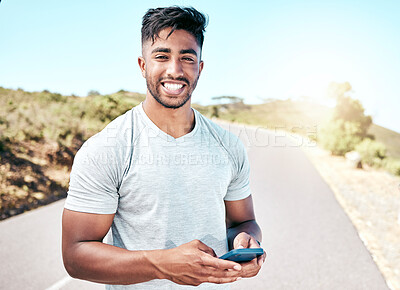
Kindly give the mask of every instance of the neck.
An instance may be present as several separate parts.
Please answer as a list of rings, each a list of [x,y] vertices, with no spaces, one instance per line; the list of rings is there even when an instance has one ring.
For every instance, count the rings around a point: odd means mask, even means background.
[[[193,110],[191,108],[191,104],[190,99],[181,107],[177,109],[166,108],[160,104],[151,96],[150,97],[148,93],[145,100],[143,103],[143,108],[146,114],[153,123],[160,129],[164,132],[173,137],[178,138],[187,134],[193,130],[195,123],[195,119]]]

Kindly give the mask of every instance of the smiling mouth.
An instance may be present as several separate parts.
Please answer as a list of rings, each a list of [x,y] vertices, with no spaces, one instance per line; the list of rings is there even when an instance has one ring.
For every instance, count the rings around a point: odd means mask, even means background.
[[[183,92],[184,88],[185,88],[186,84],[173,82],[165,81],[166,82],[161,82],[162,86],[164,89],[168,94],[177,95]]]

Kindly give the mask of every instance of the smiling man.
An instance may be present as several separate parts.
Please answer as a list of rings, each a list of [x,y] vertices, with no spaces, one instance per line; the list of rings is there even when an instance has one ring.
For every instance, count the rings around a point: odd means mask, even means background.
[[[71,173],[70,185],[63,215],[62,249],[64,264],[71,277],[107,284],[106,289],[187,289],[192,285],[202,289],[228,289],[230,283],[244,277],[253,277],[258,273],[265,258],[265,254],[249,262],[238,263],[217,258],[229,250],[239,248],[260,248],[261,231],[255,220],[249,184],[249,166],[245,148],[237,137],[218,126],[191,107],[191,97],[203,68],[201,57],[206,18],[194,8],[173,7],[150,9],[143,18],[142,29],[142,56],[138,58],[139,66],[147,84],[147,92],[145,101],[111,122],[105,129],[88,140],[77,153]],[[107,244],[102,242],[111,227],[111,234]]]
[[[184,30],[176,30],[170,35],[172,28],[165,28],[159,32],[159,37],[155,48],[149,41],[144,41],[143,48],[143,54],[145,57],[139,57],[139,65],[146,80],[149,94],[160,104],[166,108],[178,109],[184,105],[190,100],[191,94],[195,88],[199,77],[203,67],[203,63],[200,59],[200,51],[199,47],[194,46],[196,39],[188,32]],[[176,58],[171,61],[179,61],[178,65],[174,64],[170,65],[171,57]],[[168,97],[162,97],[162,93]]]

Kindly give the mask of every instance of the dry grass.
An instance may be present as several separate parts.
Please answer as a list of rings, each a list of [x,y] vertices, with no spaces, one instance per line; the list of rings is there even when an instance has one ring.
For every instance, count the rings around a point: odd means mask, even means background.
[[[70,169],[74,155],[85,140],[105,127],[107,123],[139,103],[144,99],[144,95],[122,91],[111,95],[82,98],[71,96],[64,96],[46,91],[40,92],[26,92],[22,90],[13,90],[0,88],[0,220],[25,211],[51,202],[66,196]]]

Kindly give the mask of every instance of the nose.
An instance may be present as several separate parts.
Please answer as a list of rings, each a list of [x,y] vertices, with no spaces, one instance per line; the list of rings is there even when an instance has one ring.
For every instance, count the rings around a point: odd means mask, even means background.
[[[168,63],[166,74],[172,77],[178,77],[183,76],[183,69],[181,61],[179,59],[171,58],[169,62]]]

